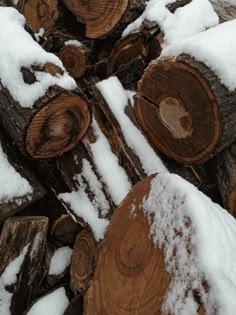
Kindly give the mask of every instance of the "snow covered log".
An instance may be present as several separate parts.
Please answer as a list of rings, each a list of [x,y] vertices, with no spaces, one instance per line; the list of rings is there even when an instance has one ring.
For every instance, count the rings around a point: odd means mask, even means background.
[[[46,238],[48,226],[48,219],[45,217],[13,217],[6,220],[3,227],[0,238],[0,292],[1,296],[0,309],[0,314],[6,314],[17,315],[22,314],[36,296],[42,280],[42,269]]]
[[[150,140],[160,151],[184,164],[200,164],[221,151],[235,140],[236,134],[235,120],[236,116],[236,109],[234,105],[236,101],[236,84],[234,78],[236,67],[234,56],[236,49],[236,20],[222,24],[184,40],[173,43],[163,52],[162,57],[152,62],[146,70],[139,85],[138,95],[136,99],[135,108],[137,119]],[[217,40],[222,37],[221,43]]]
[[[72,148],[80,139],[85,132],[90,122],[90,117],[86,101],[80,96],[70,91],[76,88],[76,82],[65,72],[61,61],[55,56],[44,51],[32,38],[24,29],[25,23],[24,17],[12,8],[0,8],[0,40],[6,43],[0,47],[1,58],[0,69],[1,88],[0,95],[0,119],[5,129],[9,134],[23,153],[28,155],[33,158],[47,158],[57,156]],[[7,40],[5,35],[7,29]]]
[[[8,217],[13,215],[42,198],[43,198],[46,193],[43,187],[35,176],[26,164],[26,162],[16,156],[14,148],[10,145],[8,140],[3,137],[3,132],[1,128],[0,143],[0,173],[1,171],[0,184],[1,189],[0,192],[0,223]]]
[[[86,43],[82,43],[76,40],[70,40],[65,42],[63,47],[59,50],[58,56],[62,61],[64,66],[69,73],[73,78],[77,79],[83,76],[91,63],[90,59],[91,53],[91,51],[87,45],[86,47]]]
[[[218,185],[225,209],[226,209],[236,218],[236,143],[233,143],[229,148],[221,152],[217,158],[217,171]]]
[[[95,269],[95,265],[97,250],[97,244],[92,234],[85,229],[81,232],[80,232],[76,239],[73,250],[71,268],[70,272],[71,278],[71,282],[70,286],[73,291],[79,293],[77,292],[82,292],[86,291],[91,280],[94,274]]]
[[[95,3],[93,1],[89,0],[85,2],[81,0],[76,1],[70,0],[63,0],[64,3],[71,12],[81,21],[85,24],[86,30],[86,37],[91,38],[100,38],[105,36],[109,34],[119,36],[126,26],[140,15],[144,9],[145,4],[145,0],[113,0],[112,2],[108,0],[100,0]]]
[[[129,314],[133,313],[148,314],[169,314],[173,315],[186,314],[190,315],[203,314],[235,314],[235,298],[236,294],[234,280],[236,276],[235,249],[234,241],[236,233],[236,221],[229,213],[213,202],[195,187],[177,175],[166,173],[168,174],[153,175],[143,180],[135,186],[115,211],[99,249],[97,265],[93,280],[85,296],[84,309],[84,314]]]
[[[98,259],[94,278],[88,290],[85,295],[84,306],[84,314],[88,315],[119,314],[125,315],[134,313],[139,314],[160,314],[160,310],[165,292],[170,282],[170,277],[165,271],[164,258],[162,250],[155,248],[149,236],[149,226],[148,221],[140,209],[143,201],[143,197],[147,195],[150,189],[151,176],[135,186],[131,192],[126,197],[119,208],[115,210],[110,224],[108,227],[104,240],[99,248]]]

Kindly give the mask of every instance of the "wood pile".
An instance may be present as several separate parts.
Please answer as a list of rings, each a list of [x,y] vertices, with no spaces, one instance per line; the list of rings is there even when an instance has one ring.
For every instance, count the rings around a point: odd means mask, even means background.
[[[157,314],[176,314],[162,309],[174,275],[166,270],[165,246],[156,247],[150,236],[150,227],[154,217],[145,215],[144,202],[148,197],[155,174],[177,174],[193,185],[236,217],[236,89],[230,89],[218,72],[186,50],[172,56],[169,52],[172,43],[163,20],[148,19],[146,0],[59,1],[55,0],[21,0],[3,2],[10,7],[0,7],[0,69],[0,166],[3,191],[0,195],[0,220],[1,224],[0,245],[0,315],[27,315],[47,314],[49,305],[58,305],[54,315]],[[236,17],[235,8],[212,1],[212,23],[204,22],[198,33],[219,28],[229,20]],[[168,17],[188,10],[195,0],[175,0],[167,4],[163,12]],[[208,314],[206,300],[201,291],[189,286],[184,294],[193,296],[197,314]],[[210,294],[209,283],[203,279],[206,297]],[[222,48],[222,55],[229,48],[226,43]],[[16,29],[9,29],[10,23],[17,24]],[[187,221],[186,228],[192,225]],[[182,233],[177,231],[175,237]]]

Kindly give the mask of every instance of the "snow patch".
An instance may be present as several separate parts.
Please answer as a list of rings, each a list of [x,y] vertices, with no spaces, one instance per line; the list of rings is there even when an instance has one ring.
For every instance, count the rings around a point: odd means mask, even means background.
[[[53,254],[52,258],[51,258],[49,270],[48,275],[58,275],[63,274],[63,273],[70,264],[71,262],[72,250],[70,247],[66,246],[64,247],[58,248]]]

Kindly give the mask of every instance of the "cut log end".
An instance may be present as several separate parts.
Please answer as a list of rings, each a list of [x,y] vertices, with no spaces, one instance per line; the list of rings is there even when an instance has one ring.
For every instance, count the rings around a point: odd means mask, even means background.
[[[64,3],[73,14],[82,20],[86,27],[86,37],[91,38],[98,38],[103,36],[112,31],[113,28],[117,25],[128,6],[128,0],[120,0],[112,1],[108,0],[104,1],[99,0],[95,2],[91,1],[86,1],[80,0],[76,1],[72,0],[64,0]]]
[[[197,164],[202,163],[208,159],[212,154],[220,138],[221,130],[221,126],[220,115],[216,99],[208,83],[203,77],[198,69],[176,59],[169,58],[154,62],[148,67],[139,84],[139,94],[136,99],[135,108],[137,119],[151,141],[156,147],[167,155],[185,164]]]
[[[93,273],[95,256],[96,254],[96,245],[95,241],[89,232],[84,229],[78,236],[75,243],[72,257],[71,272],[71,287],[76,290],[81,292],[87,289],[89,281],[91,278]]]
[[[43,159],[62,155],[65,152],[73,148],[85,133],[90,123],[90,116],[87,104],[83,99],[78,96],[68,94],[64,92],[41,109],[33,118],[27,130],[26,137],[26,152],[33,158],[39,158]]]
[[[33,32],[37,32],[42,28],[44,29],[45,33],[46,33],[51,30],[54,26],[59,16],[58,5],[57,1],[55,0],[46,0],[48,1],[40,0],[20,0],[17,7],[20,12],[21,13],[25,16],[27,17],[27,21],[31,28]]]
[[[85,73],[87,69],[87,59],[86,52],[79,46],[69,45],[65,45],[60,51],[58,56],[62,61],[66,69],[70,74],[73,77],[77,79],[83,76]]]

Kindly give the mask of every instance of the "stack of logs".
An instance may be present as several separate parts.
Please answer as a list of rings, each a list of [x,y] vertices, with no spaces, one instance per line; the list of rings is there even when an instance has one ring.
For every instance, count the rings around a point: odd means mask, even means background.
[[[163,160],[163,166],[187,179],[215,201],[220,203],[236,217],[236,130],[234,104],[236,100],[236,93],[230,93],[209,68],[185,54],[175,59],[155,60],[161,55],[163,34],[157,24],[145,20],[138,32],[120,37],[126,26],[141,15],[145,7],[145,0],[99,0],[95,1],[20,0],[7,2],[26,17],[27,24],[25,28],[46,51],[56,54],[62,61],[69,74],[76,80],[77,87],[73,92],[54,86],[30,108],[23,108],[16,102],[9,91],[1,83],[0,100],[1,143],[10,163],[34,187],[30,196],[17,197],[9,202],[1,201],[0,219],[3,224],[0,239],[1,276],[9,264],[27,248],[26,256],[17,277],[17,284],[6,287],[12,295],[10,310],[12,315],[26,314],[37,299],[60,287],[64,287],[70,303],[64,314],[161,314],[161,304],[171,278],[164,270],[163,253],[150,244],[148,222],[144,217],[137,218],[131,226],[130,210],[134,203],[140,204],[149,187],[149,182],[143,178],[151,174],[144,168],[140,157],[128,143],[119,120],[112,111],[97,83],[111,76],[117,76],[124,89],[137,92],[134,107],[131,100],[127,101],[124,114],[140,133],[148,139],[150,149]],[[99,209],[99,217],[112,221],[101,247],[89,224],[66,204],[56,197],[61,193],[77,191],[81,183],[78,176],[82,174],[84,160],[91,165],[94,175],[99,182],[109,209],[105,214]],[[98,137],[96,125],[101,130],[113,154],[117,157],[119,166],[125,171],[131,187],[143,180],[127,197],[116,212],[119,203],[112,194],[108,182],[103,178],[92,148]],[[71,267],[53,277],[48,274],[50,262],[54,252],[62,246],[70,246],[73,250]],[[21,69],[25,84],[33,84],[36,80],[34,71],[43,71],[55,76],[63,70],[52,64],[47,64],[40,69],[36,66]],[[141,263],[137,270],[128,266],[137,263],[138,257],[151,246],[152,261]],[[85,180],[85,193],[92,204],[97,197],[89,182]],[[178,0],[168,5],[170,12],[191,2],[191,0]],[[104,277],[99,279],[99,271],[91,284],[96,268],[105,270]],[[135,278],[142,268],[144,276],[137,284]],[[126,288],[125,278],[134,277]],[[194,87],[194,95],[189,92],[190,86]],[[111,293],[110,276],[114,279]],[[204,314],[204,310],[200,307],[199,314]],[[149,62],[155,59],[148,68]]]

